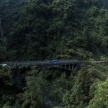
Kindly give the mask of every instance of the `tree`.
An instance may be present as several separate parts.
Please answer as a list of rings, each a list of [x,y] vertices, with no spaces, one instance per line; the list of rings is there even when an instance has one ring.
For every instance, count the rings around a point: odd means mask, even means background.
[[[104,74],[101,74],[103,73],[93,67],[92,68],[90,64],[88,65],[83,65],[83,67],[82,68],[74,78],[75,79],[71,81],[74,82],[72,89],[67,91],[64,95],[63,99],[64,107],[65,108],[82,108],[87,107],[87,106],[89,103],[91,99],[90,90],[92,89],[90,89],[95,80],[98,79],[102,80],[106,79],[107,76],[104,76]],[[88,107],[91,108],[96,108],[94,107]],[[106,88],[105,90],[107,90]],[[98,99],[97,97],[96,99]]]
[[[27,79],[25,90],[23,94],[23,99],[22,108],[44,108],[43,92],[44,88],[43,90],[44,84],[44,80],[40,77],[42,76],[38,76],[38,71],[33,70],[32,73],[33,71],[33,76],[28,76]]]
[[[104,80],[106,81],[99,81],[95,84],[95,88],[94,95],[93,99],[91,99],[89,104],[87,108],[108,108],[108,79]]]

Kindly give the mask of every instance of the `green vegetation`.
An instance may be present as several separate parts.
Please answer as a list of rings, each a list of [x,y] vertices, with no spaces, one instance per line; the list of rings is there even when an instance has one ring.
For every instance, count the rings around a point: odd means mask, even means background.
[[[92,64],[84,64],[80,70],[72,75],[68,77],[63,72],[50,69],[48,70],[41,69],[41,71],[37,69],[32,69],[32,71],[28,71],[25,81],[21,80],[20,79],[20,83],[14,81],[12,78],[11,74],[9,74],[10,69],[6,68],[1,68],[0,77],[0,85],[3,89],[0,89],[0,107],[3,108],[7,107],[12,108],[61,108],[88,108],[100,108],[104,107],[107,108],[108,104],[108,98],[107,100],[108,90],[108,74],[107,65],[103,64],[103,66],[100,70],[99,65],[101,64],[96,64],[95,66]],[[56,73],[55,75],[53,74]]]
[[[60,70],[46,69],[36,69],[34,68],[27,72],[25,78],[21,80],[12,78],[11,67],[4,67],[0,66],[0,108],[108,108],[108,0],[0,0],[0,16],[2,20],[2,24],[0,26],[2,26],[4,34],[3,35],[6,39],[5,43],[0,34],[0,62],[3,61],[43,60],[58,59],[76,59],[84,61],[94,60],[107,61],[107,63],[101,63],[97,64],[93,63],[89,64],[83,64],[80,70],[69,76],[67,76],[65,71]]]
[[[84,0],[50,0],[15,0],[0,0],[1,1],[0,8],[0,15],[2,16],[2,20],[4,32],[4,36],[7,37],[7,55],[6,59],[11,60],[39,60],[56,58],[60,59],[77,58],[82,60],[83,59],[90,59],[88,58],[100,59],[101,56],[107,56],[108,50],[108,38],[107,33],[108,35],[107,29],[108,29],[107,25],[108,17],[108,10],[105,4],[107,4],[107,0],[88,0],[90,1]]]

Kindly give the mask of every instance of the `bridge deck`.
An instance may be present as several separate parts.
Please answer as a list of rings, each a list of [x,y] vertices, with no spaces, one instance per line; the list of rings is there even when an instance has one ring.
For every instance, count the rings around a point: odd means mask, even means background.
[[[37,65],[41,66],[45,66],[50,65],[48,66],[53,65],[63,65],[76,64],[80,64],[81,62],[82,61],[74,60],[58,60],[56,61],[49,60],[45,61],[18,61],[4,62],[0,63],[0,65],[4,66],[2,65],[15,66],[22,66],[35,65],[33,66]]]

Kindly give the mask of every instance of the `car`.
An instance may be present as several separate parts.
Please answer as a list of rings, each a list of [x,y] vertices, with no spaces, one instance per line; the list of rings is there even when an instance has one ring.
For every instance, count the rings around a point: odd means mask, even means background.
[[[51,63],[56,63],[60,60],[51,60]]]

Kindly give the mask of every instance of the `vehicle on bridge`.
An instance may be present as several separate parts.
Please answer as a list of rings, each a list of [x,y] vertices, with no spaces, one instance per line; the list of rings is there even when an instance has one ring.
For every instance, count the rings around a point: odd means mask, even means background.
[[[56,63],[60,61],[58,60],[52,60],[49,62],[54,63]]]

